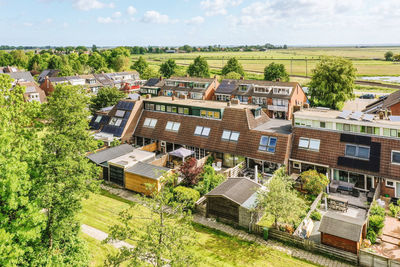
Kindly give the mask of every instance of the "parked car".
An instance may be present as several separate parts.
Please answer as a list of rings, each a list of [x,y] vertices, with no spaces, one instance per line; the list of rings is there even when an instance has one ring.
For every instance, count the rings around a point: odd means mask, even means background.
[[[375,95],[373,94],[366,94],[362,95],[358,98],[363,99],[374,99],[375,97]]]

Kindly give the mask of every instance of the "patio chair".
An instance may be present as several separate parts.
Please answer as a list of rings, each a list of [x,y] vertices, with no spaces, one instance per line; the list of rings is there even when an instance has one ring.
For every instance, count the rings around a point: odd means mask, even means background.
[[[358,190],[354,188],[352,190],[352,196],[357,197],[361,196],[360,195],[360,194],[359,190]]]
[[[217,161],[217,166],[220,170],[222,167],[222,162],[220,161],[218,163]]]
[[[331,182],[329,186],[329,192],[336,193],[339,185],[339,181],[335,180],[331,181]]]

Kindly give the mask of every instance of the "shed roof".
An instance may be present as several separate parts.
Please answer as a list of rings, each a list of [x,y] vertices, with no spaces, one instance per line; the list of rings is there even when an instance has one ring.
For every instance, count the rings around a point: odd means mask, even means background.
[[[365,223],[365,218],[355,218],[340,214],[340,213],[329,211],[323,216],[319,229],[320,232],[329,234],[335,236],[350,240],[352,241],[359,242],[361,237],[363,226]]]
[[[133,151],[133,147],[131,145],[127,144],[123,144],[121,145],[103,150],[96,153],[91,154],[87,156],[89,159],[97,164],[103,163],[121,156]]]
[[[240,205],[243,205],[248,199],[252,197],[257,190],[263,186],[247,178],[228,178],[228,179],[208,193],[207,192],[206,196],[223,196]]]
[[[162,167],[142,162],[137,162],[136,164],[126,170],[126,172],[138,175],[144,177],[156,180],[159,180],[165,172],[169,171],[169,169],[167,168]]]

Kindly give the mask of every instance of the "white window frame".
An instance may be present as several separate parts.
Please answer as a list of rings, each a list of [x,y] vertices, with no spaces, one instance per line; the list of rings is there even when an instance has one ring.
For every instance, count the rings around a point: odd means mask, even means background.
[[[265,135],[261,136],[259,143],[258,151],[269,153],[274,153],[276,152],[276,148],[278,140],[277,140],[278,138],[274,136],[263,136]],[[263,138],[267,138],[267,144],[265,145],[261,143],[261,142]],[[269,143],[271,143],[271,139],[275,139],[275,144],[274,146]],[[274,151],[268,151],[269,148],[273,148]],[[260,149],[260,147],[264,147],[266,149],[264,150]]]
[[[345,149],[345,157],[353,158],[363,160],[368,160],[366,161],[370,160],[370,148],[369,146],[365,146],[353,144],[346,144]],[[368,158],[359,157],[358,155],[359,153],[359,149],[360,147],[364,148],[368,148]],[[347,147],[349,146],[355,146],[356,148],[355,156],[347,155]]]
[[[392,180],[385,179],[385,186],[391,188],[395,188],[396,182]],[[389,182],[393,183],[393,185],[388,185],[388,181]]]
[[[100,123],[100,122],[102,118],[102,116],[100,115],[98,115],[95,120],[94,122],[96,123]]]
[[[177,132],[179,131],[181,123],[179,122],[168,121],[165,128],[166,131]]]
[[[143,127],[151,128],[155,128],[155,127],[157,123],[157,119],[150,118],[146,118],[144,122]]]
[[[301,149],[304,149],[312,151],[319,152],[320,146],[321,141],[318,139],[314,139],[310,138],[300,137],[299,141],[299,145],[297,146]],[[318,143],[318,148],[311,148],[311,143],[314,142]],[[307,142],[307,146],[301,146],[301,141]]]
[[[125,114],[126,111],[122,110],[117,110],[115,114],[116,117],[120,117],[123,118]],[[121,114],[122,112],[122,116]]]
[[[240,132],[228,130],[223,130],[223,133],[221,139],[225,141],[239,142],[238,141],[238,140],[240,137]],[[233,139],[233,135],[237,135],[237,138]],[[224,135],[228,135],[227,138],[224,138]]]
[[[212,130],[208,127],[200,126],[196,126],[195,130],[194,135],[199,136],[208,137],[210,133],[210,130]]]
[[[400,165],[400,162],[394,162],[393,159],[393,153],[399,153],[400,155],[400,151],[394,150],[392,150],[391,153],[391,163],[395,165]]]
[[[293,162],[293,168],[296,169],[301,169],[301,163],[299,162]]]

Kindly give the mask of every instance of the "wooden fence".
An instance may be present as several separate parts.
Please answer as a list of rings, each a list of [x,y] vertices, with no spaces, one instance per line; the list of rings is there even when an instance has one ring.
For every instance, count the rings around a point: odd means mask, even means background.
[[[400,262],[395,260],[390,259],[384,256],[373,253],[366,250],[360,250],[359,253],[359,265],[361,266],[376,267],[400,267]]]
[[[301,230],[305,223],[309,218],[310,217],[312,212],[316,209],[318,205],[321,200],[323,193],[321,192],[314,201],[310,207],[310,209],[307,214],[306,216],[297,228],[294,233],[296,235],[300,235]]]
[[[244,162],[242,162],[236,165],[236,166],[226,170],[226,171],[223,172],[223,173],[227,178],[232,177],[238,177],[238,176],[240,172],[245,166]]]

